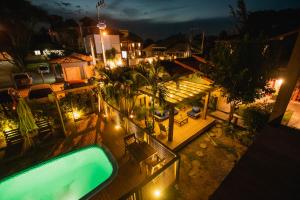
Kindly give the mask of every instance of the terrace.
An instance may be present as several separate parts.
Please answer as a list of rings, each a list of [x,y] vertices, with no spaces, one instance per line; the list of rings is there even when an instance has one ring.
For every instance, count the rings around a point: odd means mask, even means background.
[[[164,84],[167,90],[166,97],[165,97],[170,111],[162,110],[164,111],[159,110],[159,104],[155,105],[156,108],[154,116],[156,118],[156,122],[154,126],[154,131],[157,138],[160,141],[171,149],[176,151],[181,148],[193,139],[201,134],[211,127],[214,124],[215,120],[208,116],[208,105],[211,93],[214,89],[207,80],[201,78],[197,78],[197,82],[190,79],[185,79],[181,80],[177,83],[171,81]],[[143,95],[140,95],[140,106],[146,106],[150,105],[151,87],[146,87],[142,89]],[[193,103],[189,102],[193,99]],[[203,108],[199,108],[202,104]]]

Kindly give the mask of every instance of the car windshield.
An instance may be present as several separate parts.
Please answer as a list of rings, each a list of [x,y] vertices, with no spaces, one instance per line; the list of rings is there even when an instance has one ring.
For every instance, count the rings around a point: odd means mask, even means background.
[[[48,97],[48,95],[52,93],[52,90],[49,88],[42,88],[44,89],[31,90],[29,94],[29,99],[41,98]]]
[[[43,66],[38,68],[41,70],[48,70],[48,67]]]
[[[14,78],[17,79],[22,79],[27,78],[29,77],[25,74],[17,74],[19,75],[15,75]]]

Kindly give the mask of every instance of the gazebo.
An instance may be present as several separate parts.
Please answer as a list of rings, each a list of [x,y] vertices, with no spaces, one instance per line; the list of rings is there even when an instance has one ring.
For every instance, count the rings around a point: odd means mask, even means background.
[[[191,99],[195,98],[202,94],[206,97],[205,98],[202,114],[201,112],[201,118],[205,120],[207,118],[208,110],[208,105],[211,93],[214,89],[211,82],[202,78],[201,77],[200,81],[195,82],[188,79],[184,80],[180,80],[176,82],[174,81],[170,81],[163,83],[165,87],[167,90],[165,98],[166,101],[169,106],[169,110],[168,137],[168,142],[169,142],[173,141],[174,123],[175,107],[179,104]],[[147,95],[150,96],[152,95],[151,90],[151,86],[146,86],[141,89],[142,93]]]

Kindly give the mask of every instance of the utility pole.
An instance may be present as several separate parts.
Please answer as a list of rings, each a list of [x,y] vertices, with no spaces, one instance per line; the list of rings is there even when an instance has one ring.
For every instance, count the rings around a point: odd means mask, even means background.
[[[103,58],[104,66],[106,67],[107,65],[105,51],[104,43],[103,38],[103,30],[105,30],[106,26],[105,22],[101,22],[100,17],[100,8],[103,8],[105,4],[104,5],[104,0],[100,0],[96,5],[98,17],[98,22],[97,26],[99,29],[100,34],[100,38],[102,49]]]

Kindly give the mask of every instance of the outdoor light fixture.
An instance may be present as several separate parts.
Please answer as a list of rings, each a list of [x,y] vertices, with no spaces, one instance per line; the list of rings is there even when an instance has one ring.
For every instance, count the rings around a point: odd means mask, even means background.
[[[76,111],[73,112],[73,116],[75,120],[79,119],[81,115],[81,113],[80,112],[76,110]]]
[[[279,85],[283,85],[281,84],[285,81],[283,79],[279,79],[277,80]]]
[[[155,189],[153,193],[154,197],[159,198],[161,195],[161,191],[158,189],[156,189],[156,191]]]
[[[129,116],[131,119],[135,117],[134,116],[133,114],[129,114],[131,115]]]

